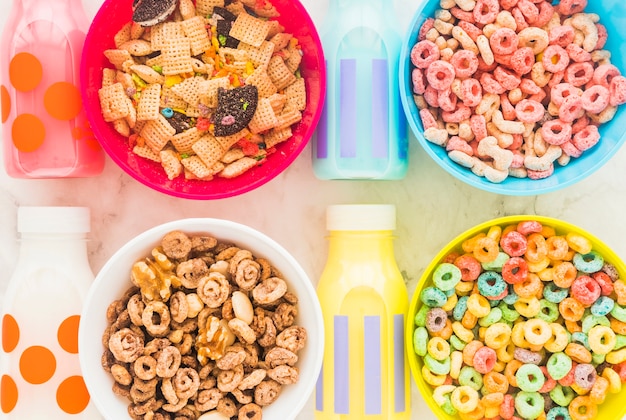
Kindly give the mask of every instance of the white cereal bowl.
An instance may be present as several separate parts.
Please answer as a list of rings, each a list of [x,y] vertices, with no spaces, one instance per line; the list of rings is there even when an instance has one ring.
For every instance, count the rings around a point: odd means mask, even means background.
[[[188,233],[207,233],[222,241],[233,243],[252,252],[255,257],[265,258],[283,274],[289,290],[299,298],[296,324],[307,329],[308,336],[306,345],[298,354],[299,381],[295,384],[284,386],[280,395],[276,401],[263,409],[264,418],[293,420],[305,405],[315,386],[321,366],[324,346],[324,335],[322,314],[316,292],[309,278],[297,261],[279,244],[264,234],[247,226],[227,220],[207,218],[193,218],[169,222],[152,228],[136,236],[118,250],[105,264],[99,272],[86,298],[79,327],[79,358],[82,371],[92,401],[106,420],[120,420],[129,418],[128,410],[129,400],[112,393],[113,377],[101,367],[101,359],[103,352],[102,335],[107,326],[106,311],[110,303],[120,298],[131,285],[130,274],[131,267],[137,260],[147,257],[165,234],[175,229]]]

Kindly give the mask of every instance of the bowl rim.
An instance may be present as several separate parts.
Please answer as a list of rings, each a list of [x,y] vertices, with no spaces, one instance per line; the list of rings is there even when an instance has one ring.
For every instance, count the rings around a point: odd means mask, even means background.
[[[582,234],[592,242],[594,250],[599,251],[601,255],[618,269],[621,273],[626,273],[626,264],[617,253],[596,236],[585,229],[566,221],[548,216],[525,214],[498,217],[488,220],[469,228],[452,239],[437,253],[426,267],[419,279],[410,302],[405,333],[406,350],[411,374],[419,392],[432,412],[440,419],[459,419],[458,415],[452,416],[445,413],[440,406],[435,403],[432,397],[433,388],[423,380],[418,358],[413,348],[414,317],[420,304],[419,296],[424,287],[433,281],[430,278],[437,265],[453,250],[460,247],[463,240],[482,232],[486,232],[491,226],[501,226],[513,224],[528,220],[537,221],[544,225],[554,228],[557,232],[572,231]],[[626,413],[626,405],[624,405],[621,412],[616,415],[613,420],[620,420]]]
[[[91,124],[91,121],[102,118],[101,113],[90,107],[84,107],[85,115],[90,124],[94,137],[110,158],[122,171],[149,188],[164,194],[174,197],[195,200],[211,200],[228,198],[238,196],[259,188],[269,182],[288,169],[291,165],[302,153],[314,134],[318,123],[321,117],[326,94],[326,68],[323,48],[318,30],[307,10],[299,0],[289,0],[289,4],[294,8],[305,23],[304,27],[312,29],[306,33],[311,36],[312,44],[316,46],[318,58],[316,71],[319,82],[319,100],[316,107],[311,109],[310,122],[301,135],[301,139],[291,150],[289,154],[282,154],[280,163],[275,164],[271,171],[250,180],[237,188],[225,191],[219,190],[215,191],[211,190],[200,193],[168,188],[160,183],[153,182],[142,176],[124,159],[115,152],[109,142],[101,139],[109,136],[99,129],[97,124]],[[89,46],[91,39],[99,36],[94,28],[97,22],[104,20],[107,13],[112,4],[120,0],[104,0],[93,18],[85,35],[84,45]],[[91,69],[85,64],[88,60],[89,51],[86,47],[82,49],[79,73],[81,98],[84,105],[89,95],[87,88]],[[202,181],[186,180],[185,183],[202,182],[212,182],[210,181]]]
[[[493,183],[472,173],[470,169],[464,167],[452,161],[447,155],[443,156],[436,152],[436,147],[442,147],[429,142],[424,138],[422,124],[417,115],[417,107],[413,100],[410,78],[411,65],[408,64],[411,49],[416,41],[417,35],[416,26],[429,17],[424,14],[424,10],[434,0],[423,0],[417,8],[404,36],[400,53],[399,78],[400,97],[405,114],[411,130],[420,145],[437,165],[455,178],[466,184],[487,192],[512,196],[525,196],[538,195],[558,191],[573,185],[585,179],[596,172],[612,158],[626,141],[626,131],[623,131],[619,138],[611,139],[613,146],[590,165],[583,170],[575,170],[565,181],[561,181],[551,184],[549,179],[557,174],[542,180],[527,180],[530,188],[512,189],[507,183],[510,177],[502,183]],[[621,105],[617,111],[619,115],[626,112]],[[514,181],[519,185],[522,179]],[[564,169],[555,167],[555,171]],[[576,163],[571,162],[568,167]],[[626,75],[626,71],[621,73]]]
[[[125,255],[139,255],[145,257],[165,233],[174,230],[180,230],[188,233],[199,232],[211,234],[222,240],[232,240],[223,232],[233,232],[255,242],[254,246],[244,245],[252,249],[261,246],[283,259],[283,266],[288,266],[295,273],[299,287],[306,291],[305,295],[313,312],[305,315],[316,328],[315,336],[308,331],[307,348],[307,365],[310,369],[306,381],[301,377],[298,383],[290,386],[299,386],[301,398],[296,401],[287,420],[294,420],[304,407],[314,390],[322,364],[324,350],[324,327],[322,313],[316,291],[309,277],[295,258],[280,244],[262,232],[244,224],[224,219],[199,217],[173,220],[152,227],[134,236],[114,252],[98,272],[84,300],[81,320],[95,320],[93,306],[108,306],[110,302],[102,303],[98,291],[107,286],[105,282],[109,273]],[[96,378],[91,373],[95,369],[102,369],[100,364],[93,366],[95,355],[91,352],[81,351],[81,348],[99,347],[100,352],[97,356],[99,361],[103,350],[101,342],[95,344],[88,340],[88,326],[82,321],[78,329],[79,362],[85,384],[91,396],[91,401],[103,417],[112,420],[120,420],[108,417],[107,408],[99,395],[94,396],[90,390],[95,388]],[[265,252],[254,249],[254,255],[261,255]],[[293,284],[294,278],[285,279],[289,284]],[[106,322],[103,312],[101,322]],[[299,301],[303,301],[304,297],[299,295]],[[125,280],[130,287],[130,279]],[[237,244],[242,240],[233,240]],[[304,316],[301,311],[299,316]]]

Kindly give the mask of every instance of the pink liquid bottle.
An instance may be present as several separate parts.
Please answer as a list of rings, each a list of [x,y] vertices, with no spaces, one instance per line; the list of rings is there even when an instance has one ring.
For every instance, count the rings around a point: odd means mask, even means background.
[[[52,178],[97,176],[103,169],[105,160],[103,151],[93,135],[83,109],[79,84],[79,70],[81,55],[88,23],[81,0],[13,0],[13,5],[0,44],[0,83],[2,132],[4,163],[8,175],[17,178]]]

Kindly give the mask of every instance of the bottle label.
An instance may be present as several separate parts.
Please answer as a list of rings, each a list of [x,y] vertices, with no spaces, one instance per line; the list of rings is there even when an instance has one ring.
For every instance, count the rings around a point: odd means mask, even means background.
[[[381,415],[385,409],[389,412],[402,413],[406,411],[407,379],[407,371],[405,363],[405,350],[404,333],[405,319],[403,314],[394,314],[391,325],[387,326],[385,316],[375,315],[367,315],[360,317],[344,315],[335,315],[333,321],[333,367],[330,378],[323,378],[324,368],[317,383],[316,394],[316,411],[330,410],[329,402],[324,401],[324,386],[332,387],[333,409],[334,414],[355,414],[356,409],[367,415]],[[392,396],[393,401],[385,400]],[[388,326],[392,331],[387,331]]]
[[[24,277],[2,316],[2,346],[0,350],[0,416],[19,419],[67,418],[67,414],[91,415],[90,398],[80,369],[78,357],[78,336],[82,295],[79,289],[71,286],[74,282],[61,270],[48,267],[40,267],[31,271]]]

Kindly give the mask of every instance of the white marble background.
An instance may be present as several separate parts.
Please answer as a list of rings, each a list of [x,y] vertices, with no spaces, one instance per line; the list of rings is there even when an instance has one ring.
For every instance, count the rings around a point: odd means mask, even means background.
[[[257,190],[238,197],[206,202],[180,199],[160,194],[140,184],[122,171],[108,158],[104,172],[98,177],[83,179],[29,180],[9,178],[4,170],[0,172],[0,302],[17,258],[16,211],[20,205],[55,205],[90,206],[92,213],[92,230],[88,247],[92,267],[95,273],[117,249],[135,235],[155,225],[176,219],[191,217],[212,217],[228,219],[246,224],[263,232],[279,242],[296,257],[315,284],[323,269],[327,249],[324,219],[326,206],[330,204],[357,203],[388,203],[397,205],[398,222],[396,249],[397,261],[403,272],[411,295],[424,268],[442,247],[463,231],[491,218],[516,214],[533,214],[559,218],[588,230],[604,241],[620,255],[626,258],[626,226],[624,219],[626,200],[626,149],[622,148],[602,169],[581,182],[561,191],[539,196],[515,197],[496,195],[465,185],[437,166],[411,136],[410,141],[410,170],[403,181],[320,181],[314,177],[311,162],[311,146],[307,147],[287,171]],[[400,28],[404,31],[417,4],[417,0],[394,0]],[[435,418],[413,385],[412,419],[430,420]],[[317,25],[322,24],[329,0],[301,0]],[[103,0],[83,0],[89,18],[94,16]],[[312,398],[298,420],[313,420]],[[0,29],[4,27],[7,13],[0,13]],[[9,0],[2,0],[2,8],[7,11]]]

